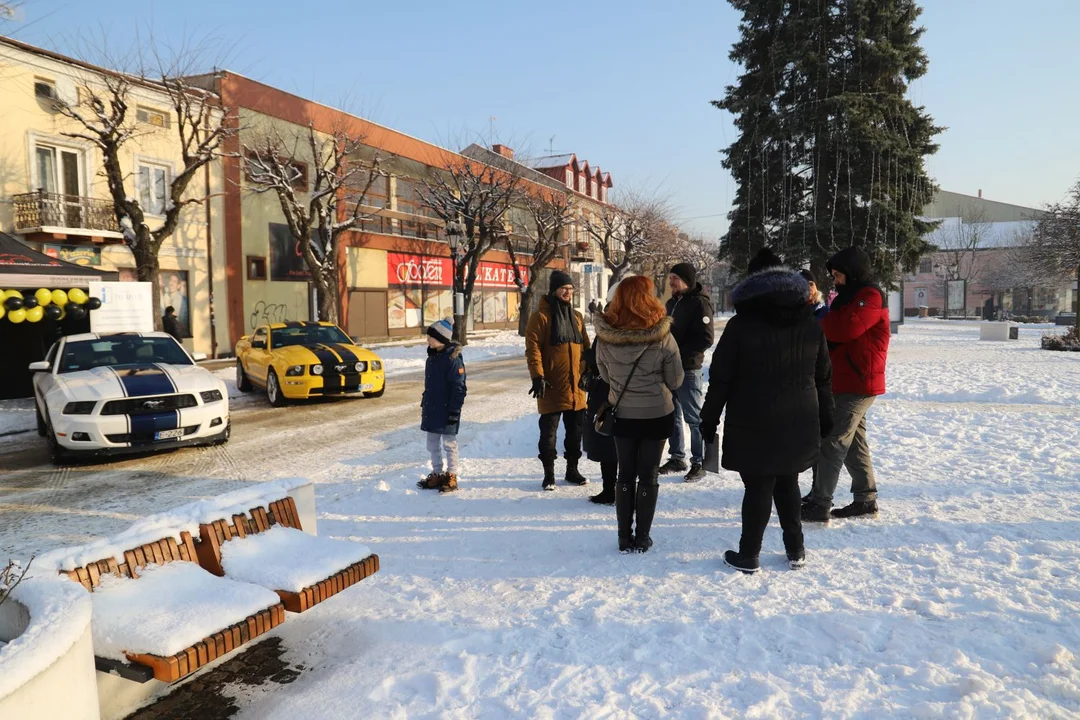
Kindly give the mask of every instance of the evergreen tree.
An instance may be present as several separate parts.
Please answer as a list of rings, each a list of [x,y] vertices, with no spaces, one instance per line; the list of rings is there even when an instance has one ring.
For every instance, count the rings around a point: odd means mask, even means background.
[[[903,268],[910,270],[930,247],[923,236],[935,225],[917,218],[935,191],[922,160],[938,148],[932,139],[941,131],[923,107],[916,106],[905,96],[909,84],[926,73],[928,60],[918,43],[923,30],[915,25],[921,11],[913,0],[728,0],[742,15],[739,38],[729,56],[744,68],[736,85],[726,88],[725,98],[712,104],[733,114],[740,137],[724,151],[724,166],[732,172],[738,187],[720,253],[739,269],[766,243],[783,254],[790,264],[808,263],[820,274],[829,255],[849,245],[860,245],[870,254],[879,277],[887,283]]]

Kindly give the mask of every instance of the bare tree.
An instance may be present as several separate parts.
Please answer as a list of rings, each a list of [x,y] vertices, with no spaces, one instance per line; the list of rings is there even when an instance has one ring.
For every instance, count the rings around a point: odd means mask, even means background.
[[[462,294],[464,301],[461,315],[455,300],[454,339],[461,345],[467,344],[467,323],[481,257],[507,236],[506,216],[511,206],[518,202],[521,194],[521,175],[509,164],[504,168],[497,168],[451,153],[446,153],[444,157],[431,163],[428,175],[418,192],[421,202],[447,224],[447,232],[452,246],[453,288],[455,295]]]
[[[946,284],[946,297],[948,281],[964,280],[966,287],[974,283],[979,277],[982,271],[977,255],[978,251],[985,248],[993,226],[987,219],[983,208],[974,204],[958,209],[959,215],[956,222],[944,223],[931,233],[930,239],[937,247],[936,258],[940,275]],[[967,311],[967,299],[965,291],[964,304],[964,315]]]
[[[664,202],[658,199],[634,193],[626,193],[619,203],[604,207],[597,216],[584,216],[580,222],[585,232],[600,248],[606,267],[612,272],[611,283],[616,284],[631,270],[640,269],[650,254],[650,238],[659,234],[665,227],[668,214]]]
[[[9,598],[15,589],[26,576],[34,559],[33,555],[22,568],[19,567],[14,560],[9,560],[6,566],[0,567],[0,605]]]
[[[205,47],[180,50],[169,60],[155,54],[151,62],[138,59],[132,72],[87,73],[79,82],[78,97],[55,102],[58,112],[76,122],[79,129],[61,132],[65,136],[91,143],[102,152],[102,169],[118,222],[135,261],[137,280],[153,284],[152,302],[156,328],[161,329],[160,285],[158,253],[163,242],[175,232],[185,206],[207,203],[206,193],[193,192],[192,182],[201,170],[220,156],[223,141],[235,131],[225,120],[226,113],[217,96],[187,83],[187,71]],[[148,210],[141,193],[131,186],[132,178],[121,163],[122,150],[142,136],[169,130],[139,122],[135,112],[136,94],[145,91],[164,93],[170,103],[172,117],[165,123],[173,126],[181,150],[181,168],[168,182],[166,206],[152,209],[164,217],[159,227],[151,228],[146,219]]]
[[[1047,277],[1058,278],[1073,277],[1078,282],[1075,332],[1080,336],[1080,180],[1070,190],[1065,200],[1047,206],[1045,215],[1038,219],[1031,247],[1032,257],[1035,264]]]
[[[521,203],[525,212],[523,233],[519,234],[515,226],[513,234],[506,237],[505,245],[514,273],[514,281],[520,293],[518,332],[521,337],[525,336],[531,310],[537,274],[549,266],[554,259],[560,256],[569,244],[568,230],[574,219],[574,204],[570,194],[544,189],[540,195],[523,194]],[[516,240],[523,237],[528,248],[528,263],[520,262]],[[528,283],[524,277],[522,267],[528,267]]]
[[[379,211],[363,203],[377,178],[385,177],[379,156],[364,161],[361,156],[365,138],[362,134],[342,128],[323,134],[310,126],[289,136],[277,130],[266,131],[255,144],[242,146],[250,190],[256,193],[274,193],[277,197],[291,234],[296,241],[317,292],[320,319],[339,324],[340,289],[339,284],[341,243],[347,232],[357,229]]]

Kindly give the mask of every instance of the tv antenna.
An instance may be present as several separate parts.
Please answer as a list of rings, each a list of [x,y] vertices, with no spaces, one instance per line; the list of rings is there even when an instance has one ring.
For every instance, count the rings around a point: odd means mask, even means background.
[[[549,155],[553,154],[553,142],[556,137],[556,135],[552,135],[549,139],[549,143],[548,152]]]

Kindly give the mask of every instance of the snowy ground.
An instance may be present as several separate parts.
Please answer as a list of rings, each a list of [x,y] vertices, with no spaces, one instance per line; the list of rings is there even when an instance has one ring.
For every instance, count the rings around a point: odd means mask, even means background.
[[[880,488],[880,516],[807,529],[808,567],[788,571],[775,521],[766,534],[762,574],[746,577],[723,568],[720,557],[738,542],[741,483],[729,473],[690,486],[668,479],[662,485],[651,553],[624,557],[616,552],[614,509],[585,502],[597,486],[540,492],[536,418],[524,369],[466,402],[462,435],[463,470],[460,492],[444,496],[414,488],[427,466],[422,439],[413,418],[355,441],[312,451],[321,534],[364,543],[381,556],[382,572],[275,630],[289,649],[287,659],[306,668],[295,683],[236,689],[242,718],[503,717],[1074,717],[1080,714],[1080,624],[1080,354],[1038,351],[1042,328],[1024,326],[1016,343],[979,343],[978,325],[929,320],[905,324],[890,353],[889,393],[872,409],[870,433]],[[294,471],[270,454],[264,467],[245,466],[245,473],[270,478]],[[324,427],[300,424],[290,431],[293,448],[326,434]],[[173,476],[170,493],[198,494],[213,485]],[[470,369],[470,386],[486,372],[478,363]],[[87,523],[74,513],[51,522]],[[304,409],[306,424],[322,409]]]

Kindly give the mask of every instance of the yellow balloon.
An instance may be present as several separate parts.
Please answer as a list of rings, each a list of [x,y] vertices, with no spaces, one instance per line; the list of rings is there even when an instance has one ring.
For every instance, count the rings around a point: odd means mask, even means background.
[[[57,305],[63,308],[68,302],[68,296],[63,290],[57,289],[51,292],[52,303]]]
[[[4,294],[5,299],[9,297],[13,297],[24,298],[21,292],[17,290],[13,289],[8,289]]]
[[[2,304],[0,304],[0,320],[1,318],[2,320],[6,313],[6,310]]]
[[[74,288],[68,291],[67,295],[70,302],[80,305],[84,304],[88,298],[87,294],[82,290],[78,288]]]
[[[44,315],[44,308],[39,305],[24,311],[26,320],[32,323],[40,321]]]
[[[37,299],[39,306],[44,307],[49,305],[52,301],[52,294],[48,289],[42,288],[34,292],[34,297]]]
[[[27,311],[22,308],[14,311],[10,311],[7,316],[10,322],[17,324],[23,322],[26,318]]]

